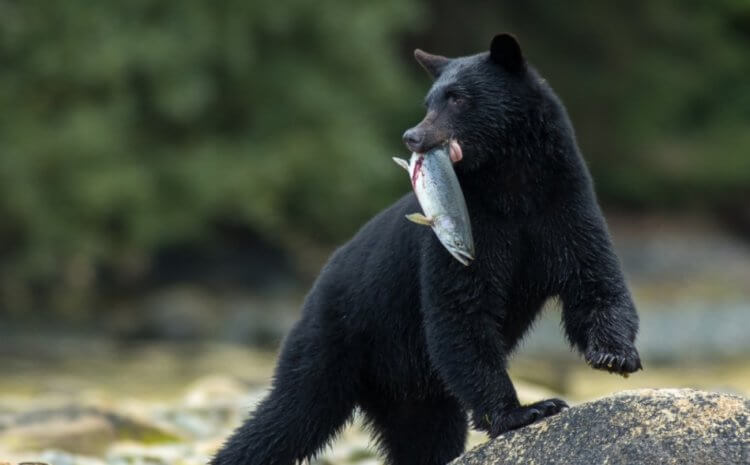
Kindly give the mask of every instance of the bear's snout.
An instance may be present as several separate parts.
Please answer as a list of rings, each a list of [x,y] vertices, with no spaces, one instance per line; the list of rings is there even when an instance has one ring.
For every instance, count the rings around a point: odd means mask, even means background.
[[[416,126],[405,131],[402,137],[402,139],[409,150],[413,152],[422,153],[425,151],[424,149],[425,131],[418,126]]]

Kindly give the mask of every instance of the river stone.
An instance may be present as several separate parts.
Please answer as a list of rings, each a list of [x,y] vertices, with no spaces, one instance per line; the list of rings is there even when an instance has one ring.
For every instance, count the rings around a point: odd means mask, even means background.
[[[22,452],[56,449],[72,453],[95,455],[101,454],[115,441],[133,441],[148,444],[166,443],[180,441],[179,437],[158,427],[111,412],[84,406],[71,405],[61,408],[41,409],[19,414],[8,423],[0,426],[0,450],[6,450]]]
[[[468,452],[454,461],[451,465],[530,465],[567,464],[571,465],[670,464],[715,465],[750,464],[750,400],[738,396],[687,389],[644,389],[628,391],[573,407],[559,414],[518,430],[509,432]]]

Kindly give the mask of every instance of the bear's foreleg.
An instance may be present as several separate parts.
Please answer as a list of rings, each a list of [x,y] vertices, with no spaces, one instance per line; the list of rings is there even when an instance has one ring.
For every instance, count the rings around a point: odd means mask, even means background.
[[[568,406],[564,401],[557,399],[544,400],[527,406],[520,405],[514,388],[506,369],[507,346],[497,326],[497,322],[489,313],[481,311],[478,305],[465,298],[453,300],[431,288],[429,284],[423,284],[423,307],[425,331],[430,359],[446,386],[447,390],[457,397],[466,410],[472,410],[472,422],[475,428],[486,431],[490,436],[495,437],[505,432],[525,426],[537,420],[557,413]]]
[[[566,245],[572,248],[573,260],[564,272],[563,285],[560,295],[563,305],[563,322],[569,342],[582,352],[587,362],[594,368],[622,374],[627,374],[642,368],[641,360],[634,344],[638,328],[638,316],[603,221],[603,219],[586,221],[587,228],[578,230],[566,239]]]

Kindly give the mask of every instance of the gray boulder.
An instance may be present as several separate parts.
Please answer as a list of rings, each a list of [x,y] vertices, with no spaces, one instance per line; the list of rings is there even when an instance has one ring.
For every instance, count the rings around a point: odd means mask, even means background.
[[[451,465],[544,465],[548,464],[587,465],[605,464],[609,465],[630,464],[750,465],[750,400],[738,396],[685,389],[646,389],[625,392],[573,407],[557,415],[518,430],[507,433],[468,452],[454,461]]]

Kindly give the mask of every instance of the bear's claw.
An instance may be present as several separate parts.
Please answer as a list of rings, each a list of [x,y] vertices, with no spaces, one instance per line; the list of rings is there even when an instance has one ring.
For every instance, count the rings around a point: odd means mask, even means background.
[[[643,369],[640,358],[635,349],[630,349],[630,353],[626,354],[621,353],[617,354],[602,350],[591,350],[586,353],[586,360],[589,365],[596,369],[606,370],[611,373],[616,373],[624,375]]]
[[[567,403],[560,399],[548,399],[525,406],[519,407],[500,413],[487,429],[488,434],[493,438],[508,431],[523,427],[533,423],[539,420],[558,413],[563,410],[569,408]]]

